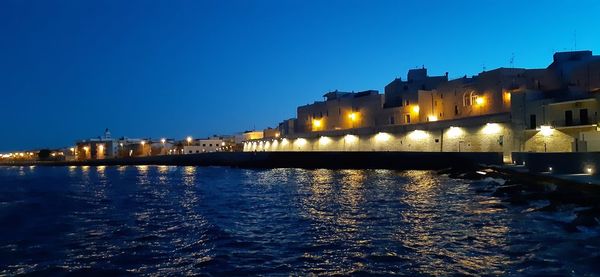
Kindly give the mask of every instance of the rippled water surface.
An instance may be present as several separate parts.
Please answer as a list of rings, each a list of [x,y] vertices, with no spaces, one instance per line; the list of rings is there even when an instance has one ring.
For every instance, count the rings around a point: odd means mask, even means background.
[[[464,274],[487,275],[525,274],[590,275],[600,273],[600,237],[596,231],[568,232],[563,229],[564,220],[571,214],[531,212],[525,207],[507,205],[489,194],[478,192],[469,181],[452,179],[427,171],[350,170],[314,170],[292,169],[254,170],[224,168],[146,166],[122,167],[0,167],[0,276],[31,272],[42,276],[68,273],[108,275],[122,274],[173,275],[206,273],[216,275],[258,274],[275,275],[399,273],[409,275],[443,275]]]

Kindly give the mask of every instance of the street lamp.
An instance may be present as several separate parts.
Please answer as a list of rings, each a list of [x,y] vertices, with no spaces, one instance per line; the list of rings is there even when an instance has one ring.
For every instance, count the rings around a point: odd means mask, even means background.
[[[192,137],[190,136],[189,135],[186,139],[186,140],[188,144],[188,146],[189,146],[192,140]]]

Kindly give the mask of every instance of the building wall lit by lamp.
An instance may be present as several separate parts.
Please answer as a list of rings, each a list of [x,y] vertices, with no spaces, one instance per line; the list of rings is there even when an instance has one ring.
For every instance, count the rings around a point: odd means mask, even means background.
[[[327,144],[331,143],[331,138],[325,136],[321,136],[319,139],[319,145],[329,145]]]
[[[495,123],[486,123],[482,130],[483,133],[489,135],[493,134],[497,134],[501,132],[502,131],[502,127],[499,124]]]
[[[476,96],[475,103],[475,104],[479,106],[483,106],[485,104],[485,100],[484,97],[480,96],[478,96],[477,98]]]
[[[359,116],[360,115],[356,112],[351,112],[348,117],[349,117],[349,119],[353,122],[357,121]]]
[[[419,113],[420,109],[418,105],[414,105],[411,110],[413,111],[411,112],[418,113]]]
[[[359,139],[358,137],[354,135],[349,134],[344,136],[344,141],[347,143],[354,143],[358,141]]]
[[[306,145],[307,144],[307,140],[303,138],[297,138],[295,141],[296,144],[301,147]]]
[[[464,132],[462,128],[452,126],[448,129],[447,134],[447,136],[452,139],[460,137]]]
[[[409,138],[415,140],[421,140],[426,138],[430,136],[429,135],[427,132],[420,130],[414,130],[409,134]]]
[[[375,135],[375,141],[378,142],[385,142],[390,140],[391,139],[391,135],[387,133],[381,132],[379,132],[379,133]]]
[[[283,138],[281,142],[282,147],[283,146],[288,145],[289,142],[287,138]]]
[[[322,126],[323,124],[322,119],[313,119],[312,122],[312,130],[314,131],[319,130]]]
[[[541,125],[539,130],[542,135],[546,137],[552,135],[552,134],[554,130],[551,125]]]
[[[429,115],[428,117],[428,121],[433,122],[438,120],[437,116],[433,115]]]

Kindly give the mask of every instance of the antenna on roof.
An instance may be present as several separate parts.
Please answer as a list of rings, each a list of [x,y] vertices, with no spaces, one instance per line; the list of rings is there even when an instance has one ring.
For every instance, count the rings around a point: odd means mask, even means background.
[[[515,56],[514,51],[511,55],[510,62],[510,68],[513,68],[514,70],[514,62]]]

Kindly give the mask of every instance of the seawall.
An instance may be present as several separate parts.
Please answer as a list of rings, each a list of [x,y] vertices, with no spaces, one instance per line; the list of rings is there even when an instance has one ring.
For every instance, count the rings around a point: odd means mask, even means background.
[[[59,166],[106,165],[183,165],[206,166],[225,166],[255,168],[316,168],[339,169],[432,169],[455,168],[473,168],[481,164],[490,165],[499,165],[503,164],[502,153],[498,152],[370,152],[356,152],[346,151],[344,152],[222,152],[180,155],[172,155],[126,158],[80,161],[38,162],[4,163],[3,165],[36,165]]]

